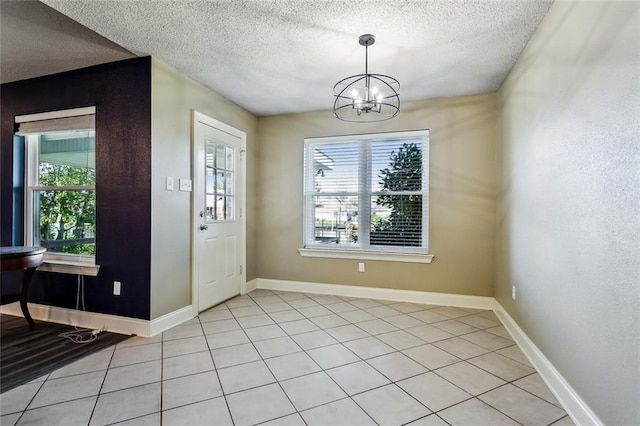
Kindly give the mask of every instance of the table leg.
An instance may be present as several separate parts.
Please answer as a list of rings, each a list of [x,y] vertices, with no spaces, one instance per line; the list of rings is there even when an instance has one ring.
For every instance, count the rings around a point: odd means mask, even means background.
[[[28,294],[28,290],[30,281],[36,269],[37,268],[27,268],[24,275],[23,280],[20,287],[20,304],[24,317],[29,323],[33,328],[36,324],[32,318],[28,310],[27,300]]]

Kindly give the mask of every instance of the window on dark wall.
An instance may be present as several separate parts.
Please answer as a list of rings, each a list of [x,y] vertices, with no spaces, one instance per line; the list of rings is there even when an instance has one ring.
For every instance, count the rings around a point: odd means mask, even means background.
[[[304,248],[330,251],[428,255],[428,131],[417,131],[305,139],[304,214]]]
[[[62,258],[80,257],[95,258],[96,246],[96,209],[95,124],[95,106],[70,110],[50,112],[16,117],[17,135],[24,138],[24,174],[25,178],[24,215],[25,244],[47,248],[47,256]]]

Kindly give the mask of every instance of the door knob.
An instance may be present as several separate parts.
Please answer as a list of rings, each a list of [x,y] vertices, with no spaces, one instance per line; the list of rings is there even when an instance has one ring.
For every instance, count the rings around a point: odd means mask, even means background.
[[[208,229],[208,225],[204,224],[201,224],[203,225],[199,225],[201,226],[199,227],[201,231],[203,231]]]

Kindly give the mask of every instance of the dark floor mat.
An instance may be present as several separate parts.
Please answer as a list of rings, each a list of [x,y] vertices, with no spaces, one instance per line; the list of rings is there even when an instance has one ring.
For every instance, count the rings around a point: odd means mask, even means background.
[[[21,317],[5,315],[0,315],[0,393],[3,393],[42,376],[95,352],[99,351],[124,340],[132,336],[106,332],[100,333],[95,340],[84,344],[77,344],[65,338],[59,337],[59,334],[76,330],[73,326],[37,321],[33,328]]]

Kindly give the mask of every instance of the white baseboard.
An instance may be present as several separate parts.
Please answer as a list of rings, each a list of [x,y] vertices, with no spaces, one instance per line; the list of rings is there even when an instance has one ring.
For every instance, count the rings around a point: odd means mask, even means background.
[[[190,305],[164,315],[158,318],[151,320],[149,326],[149,335],[143,337],[152,337],[195,317],[193,306]]]
[[[29,312],[34,319],[44,321],[91,329],[98,329],[128,335],[137,335],[143,337],[151,337],[194,317],[190,306],[175,311],[153,320],[146,320],[78,310],[38,304],[28,303]],[[12,303],[0,307],[0,313],[17,316],[23,316],[19,303]]]
[[[44,321],[57,323],[92,329],[102,329],[108,331],[124,334],[136,334],[142,336],[148,335],[149,331],[149,321],[138,319],[71,309],[32,303],[28,303],[29,312],[34,319]],[[18,302],[2,306],[0,312],[17,316],[23,316]]]
[[[439,293],[366,287],[362,286],[340,285],[291,281],[258,278],[256,284],[258,289],[263,289],[300,292],[316,294],[327,294],[339,296],[365,298],[394,301],[427,304],[452,306],[482,309],[493,309],[494,297],[475,296]]]
[[[552,364],[517,324],[500,303],[495,299],[494,311],[507,330],[542,378],[555,396],[565,409],[575,424],[583,426],[590,425],[599,426],[604,424],[575,391]]]
[[[258,279],[254,279],[247,282],[245,288],[245,293],[248,293],[258,288]]]

